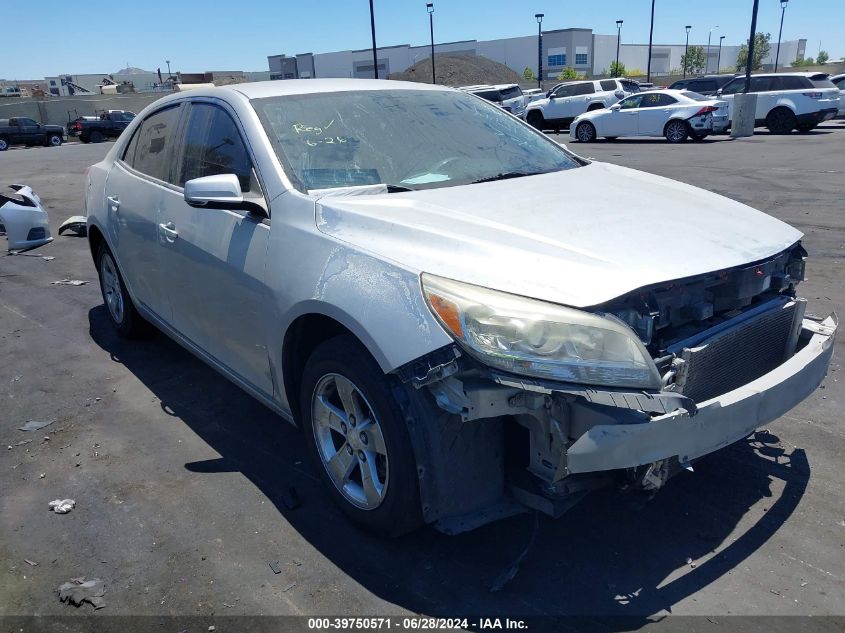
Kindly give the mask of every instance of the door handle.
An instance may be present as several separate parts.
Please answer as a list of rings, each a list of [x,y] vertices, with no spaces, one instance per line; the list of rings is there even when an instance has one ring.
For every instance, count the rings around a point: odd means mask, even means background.
[[[107,201],[116,213],[119,210],[120,204],[119,198],[115,195],[116,196],[107,196]]]
[[[171,221],[166,223],[162,223],[158,225],[161,232],[165,237],[168,242],[174,242],[178,237],[178,232],[175,228],[175,226]]]

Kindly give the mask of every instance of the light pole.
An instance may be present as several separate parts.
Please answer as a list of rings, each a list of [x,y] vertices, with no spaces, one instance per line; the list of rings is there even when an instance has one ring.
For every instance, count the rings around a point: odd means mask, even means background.
[[[788,2],[788,0],[781,0],[782,15],[781,17],[777,48],[776,51],[776,55],[774,71],[777,72],[779,57],[779,52],[781,43],[782,35],[782,31],[785,12]]]
[[[711,47],[710,49],[712,31],[720,27],[717,25],[710,29],[708,36],[707,53],[704,72],[705,76],[709,69],[709,59]]]
[[[651,20],[649,42],[648,54],[647,77],[647,83],[651,81],[650,75],[651,73],[652,49],[653,38],[654,16],[655,4],[655,0],[652,0],[651,7]]]
[[[685,50],[683,62],[683,77],[686,78],[688,62],[688,50],[689,34],[692,27],[690,24],[685,26],[686,33],[686,37]]]
[[[374,78],[379,79],[378,72],[377,51],[374,15],[373,0],[369,1],[371,24],[372,46],[374,69]]]
[[[721,72],[720,70],[721,68],[720,64],[721,54],[722,43],[726,36],[720,36],[719,41],[719,45],[717,59],[717,67],[716,72],[717,74]]]
[[[618,33],[617,40],[616,61],[613,77],[619,77],[619,58],[621,38],[621,27],[623,23],[623,20],[617,20],[616,22]]]
[[[745,79],[743,94],[747,94],[750,90],[751,74],[754,56],[756,27],[759,4],[759,0],[754,0],[753,5],[752,17],[749,41],[748,42],[748,51],[746,64]]]
[[[534,14],[538,24],[538,88],[542,89],[543,68],[542,59],[542,22],[544,15],[543,13]]]
[[[426,4],[427,11],[429,15],[430,20],[431,52],[432,74],[432,84],[436,83],[435,63],[434,54],[433,22],[433,3],[430,2]]]

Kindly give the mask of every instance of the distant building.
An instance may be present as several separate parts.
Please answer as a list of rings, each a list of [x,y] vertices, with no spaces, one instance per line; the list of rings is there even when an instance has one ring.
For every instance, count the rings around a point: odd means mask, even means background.
[[[545,79],[554,79],[564,67],[571,67],[581,74],[590,76],[606,74],[616,57],[617,36],[594,34],[590,28],[568,28],[543,31],[543,74]],[[268,56],[270,79],[330,77],[370,78],[374,77],[372,48],[321,53],[306,53],[289,56],[284,54]],[[521,75],[526,67],[538,74],[537,34],[483,41],[473,40],[435,44],[435,54],[463,54],[484,56],[508,66]],[[430,44],[415,46],[403,44],[377,48],[378,77],[384,78],[391,73],[401,72],[430,55]],[[684,53],[685,44],[652,45],[652,76],[670,75],[673,70],[681,69],[681,58]],[[626,68],[646,71],[648,64],[648,44],[628,44],[622,41],[618,59]],[[720,61],[718,42],[709,48],[707,72],[716,73],[718,64],[723,68],[735,67],[740,45],[722,46]],[[782,41],[779,65],[788,67],[796,58],[805,56],[806,39]],[[770,54],[763,60],[764,68],[773,67],[776,45],[773,41]],[[690,45],[708,46],[691,40]]]

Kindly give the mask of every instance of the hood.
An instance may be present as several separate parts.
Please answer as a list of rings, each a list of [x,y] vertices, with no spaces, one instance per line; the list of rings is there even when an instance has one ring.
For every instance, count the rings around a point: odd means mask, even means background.
[[[605,163],[593,163],[576,169],[515,179],[405,193],[327,197],[317,200],[317,220],[320,231],[388,259],[415,272],[425,272],[494,289],[576,307],[595,306],[647,285],[684,278],[758,261],[781,252],[803,237],[798,230],[757,210],[708,191],[654,175]]]

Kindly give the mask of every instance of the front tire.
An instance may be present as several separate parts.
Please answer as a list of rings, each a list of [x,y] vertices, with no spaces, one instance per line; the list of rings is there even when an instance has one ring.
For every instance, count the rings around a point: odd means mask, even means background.
[[[9,146],[9,145],[8,141],[4,138],[0,137],[0,151],[4,151],[8,150]]]
[[[667,123],[664,129],[664,135],[668,142],[675,144],[683,142],[687,139],[688,133],[688,127],[685,121],[678,120],[674,120]]]
[[[119,336],[126,338],[139,338],[149,332],[149,325],[136,310],[126,288],[125,283],[108,246],[103,241],[98,249],[97,266],[102,296],[111,322]]]
[[[542,113],[536,110],[532,110],[527,114],[526,121],[531,125],[538,130],[542,132],[544,130],[545,122],[544,117]]]
[[[795,115],[789,108],[783,107],[774,108],[767,116],[766,121],[766,126],[772,134],[790,134],[797,125],[797,120]]]
[[[308,450],[333,499],[353,522],[380,535],[395,536],[412,531],[422,524],[420,501],[415,459],[403,414],[393,395],[389,381],[367,350],[352,335],[340,335],[319,345],[305,364],[300,395],[302,425]]]
[[[576,128],[576,137],[579,142],[593,142],[596,138],[596,129],[592,123],[585,121],[578,124]]]

